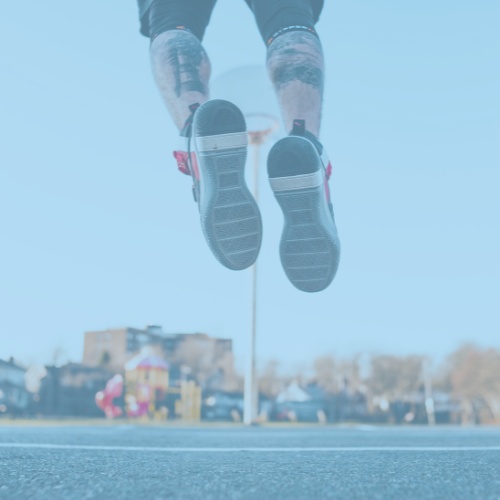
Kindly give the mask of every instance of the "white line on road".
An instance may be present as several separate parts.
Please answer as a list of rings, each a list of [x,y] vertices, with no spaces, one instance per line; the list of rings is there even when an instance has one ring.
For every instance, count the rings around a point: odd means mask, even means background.
[[[281,453],[314,452],[396,452],[445,452],[500,451],[500,446],[405,446],[397,446],[351,447],[230,447],[162,447],[128,446],[84,445],[45,444],[33,443],[0,443],[0,448],[63,450],[94,451],[115,451],[138,452],[183,453],[226,453],[243,452],[258,453],[262,452]]]

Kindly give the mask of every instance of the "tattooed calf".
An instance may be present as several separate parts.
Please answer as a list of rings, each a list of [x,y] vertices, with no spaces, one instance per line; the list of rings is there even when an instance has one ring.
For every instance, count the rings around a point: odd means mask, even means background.
[[[324,83],[323,58],[321,45],[319,40],[315,35],[301,31],[297,31],[284,34],[275,39],[268,48],[267,61],[271,77],[278,91],[281,90],[292,82],[299,81],[308,84],[322,92]]]
[[[205,51],[195,36],[189,33],[181,31],[170,31],[167,38],[159,47],[155,48],[155,43],[152,48],[153,52],[161,51],[161,54],[156,53],[155,55],[160,55],[164,61],[168,66],[175,81],[174,87],[177,97],[186,92],[197,92],[207,95],[208,91],[206,83],[206,78],[202,77],[203,66],[209,65],[208,57]]]

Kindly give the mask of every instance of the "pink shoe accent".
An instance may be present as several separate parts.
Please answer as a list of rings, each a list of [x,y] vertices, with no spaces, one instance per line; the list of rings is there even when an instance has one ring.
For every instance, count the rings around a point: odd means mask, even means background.
[[[327,180],[329,180],[332,174],[332,168],[331,161],[326,168],[326,176]]]
[[[191,152],[191,157],[189,163],[189,154],[183,151],[174,151],[173,155],[176,160],[179,171],[186,175],[192,175],[189,166],[190,162],[191,164],[195,178],[199,180],[200,176],[199,175],[199,169],[195,152]]]
[[[191,175],[189,169],[187,162],[188,162],[188,153],[186,152],[178,151],[174,151],[173,154],[174,158],[176,159],[178,168],[180,172],[186,175]]]

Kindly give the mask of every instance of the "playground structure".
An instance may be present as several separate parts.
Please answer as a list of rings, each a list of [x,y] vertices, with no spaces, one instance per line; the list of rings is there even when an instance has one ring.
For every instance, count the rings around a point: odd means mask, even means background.
[[[123,415],[123,409],[114,404],[114,400],[122,396],[123,390],[123,377],[120,375],[116,375],[108,381],[104,390],[97,393],[95,399],[97,405],[105,414],[106,418],[112,419]]]
[[[125,366],[125,380],[126,388],[125,403],[127,416],[136,418],[139,417],[147,417],[157,419],[163,419],[161,415],[165,413],[161,408],[161,403],[165,398],[169,384],[169,368],[167,363],[161,358],[146,351],[143,351],[128,362]]]
[[[169,402],[174,401],[174,416],[187,421],[199,421],[201,417],[201,388],[193,381],[180,381],[180,387],[169,387],[169,365],[160,357],[153,354],[149,349],[145,349],[139,354],[127,362],[125,366],[125,377],[116,374],[106,385],[105,389],[96,394],[96,404],[104,413],[106,417],[112,419],[124,415],[130,418],[147,420],[166,421],[169,417]],[[123,399],[123,409],[118,406],[115,400]]]
[[[182,381],[180,388],[176,390],[180,393],[180,399],[177,400],[175,404],[175,412],[182,421],[199,421],[201,418],[201,387],[197,385],[194,381]]]

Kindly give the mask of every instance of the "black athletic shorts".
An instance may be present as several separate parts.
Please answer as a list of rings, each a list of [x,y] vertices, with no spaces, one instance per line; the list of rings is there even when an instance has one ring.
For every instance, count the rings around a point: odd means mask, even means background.
[[[153,39],[160,34],[166,31],[176,29],[185,29],[193,33],[201,41],[203,37],[213,9],[217,0],[138,0],[142,34]],[[265,43],[269,45],[275,37],[284,32],[292,30],[307,30],[315,33],[314,26],[318,20],[325,0],[245,0],[253,12],[260,32]]]

